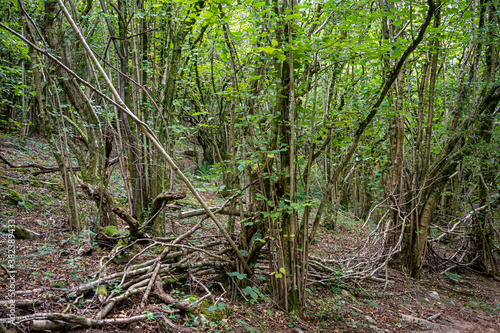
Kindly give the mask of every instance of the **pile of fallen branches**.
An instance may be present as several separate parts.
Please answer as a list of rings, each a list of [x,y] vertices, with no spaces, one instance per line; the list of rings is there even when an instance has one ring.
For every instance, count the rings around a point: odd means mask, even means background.
[[[213,235],[194,237],[195,232],[200,231],[206,218],[202,217],[197,223],[184,233],[174,239],[161,238],[149,239],[138,239],[130,245],[121,247],[115,247],[108,256],[101,259],[99,272],[95,276],[95,280],[63,291],[67,299],[76,298],[74,302],[69,304],[62,313],[36,313],[32,315],[17,317],[12,320],[15,325],[29,320],[31,330],[37,330],[60,329],[68,327],[81,326],[87,327],[94,326],[127,324],[137,321],[149,319],[146,315],[126,318],[105,319],[116,305],[127,300],[135,295],[141,295],[140,309],[145,309],[152,296],[162,303],[170,305],[169,311],[185,311],[196,310],[199,303],[207,298],[215,298],[202,281],[205,276],[234,271],[234,261],[230,259],[227,243],[223,240]],[[177,299],[166,293],[164,289],[167,284],[180,280],[189,281],[192,287],[202,291],[203,296],[194,302],[182,299]],[[121,272],[107,274],[109,265],[116,256],[122,255],[131,249],[137,242],[146,245],[128,261]],[[91,299],[84,312],[95,313],[90,317],[70,313],[76,304],[81,302],[82,298]],[[47,290],[41,289],[16,291],[18,298],[34,297],[38,293]],[[34,308],[35,302],[17,300],[15,304],[19,307],[24,305]],[[154,259],[144,261],[145,255],[156,251],[157,255]],[[153,317],[164,318],[166,316],[160,312]],[[169,326],[178,326],[169,321],[164,321]],[[1,319],[2,323],[13,322],[9,319]]]
[[[371,213],[377,209],[385,207],[385,214],[379,217],[377,224],[371,227],[371,231],[359,245],[351,249],[339,251],[333,258],[320,258],[316,256],[310,256],[310,264],[312,268],[310,276],[311,281],[321,282],[334,276],[340,279],[362,280],[367,279],[387,283],[396,278],[394,271],[390,267],[390,261],[401,249],[406,225],[409,225],[409,218],[412,212],[406,214],[396,205],[389,205],[386,199],[372,209],[369,216],[363,226],[364,229],[369,222]],[[488,209],[488,205],[476,206],[471,205],[472,208],[461,215],[444,223],[430,225],[431,235],[437,235],[427,240],[426,263],[427,267],[442,274],[457,269],[466,269],[473,270],[481,259],[476,249],[473,231],[480,224],[476,220],[479,212]],[[487,269],[492,272],[498,272],[500,268],[500,247],[493,243],[490,250],[491,263]],[[397,225],[393,225],[388,217],[389,211],[397,211],[401,222]],[[487,227],[492,238],[500,239],[500,233],[491,222]],[[388,238],[390,234],[397,235],[395,244],[391,247],[387,246]],[[324,276],[328,271],[331,276]]]

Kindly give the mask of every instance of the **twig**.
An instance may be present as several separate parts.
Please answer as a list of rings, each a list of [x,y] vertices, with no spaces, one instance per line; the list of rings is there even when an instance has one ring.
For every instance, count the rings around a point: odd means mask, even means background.
[[[153,285],[157,277],[161,264],[161,262],[166,256],[170,251],[170,247],[166,247],[162,252],[157,259],[157,262],[154,271],[153,276],[152,276],[148,285],[141,301],[140,307],[143,308],[148,297],[151,291]],[[205,219],[201,219],[198,223],[185,233],[173,241],[172,244],[178,243],[196,231],[200,227],[202,223]]]

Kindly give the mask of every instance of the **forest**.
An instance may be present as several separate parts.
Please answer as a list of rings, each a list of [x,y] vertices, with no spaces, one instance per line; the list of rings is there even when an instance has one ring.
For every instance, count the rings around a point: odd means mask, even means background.
[[[0,332],[60,331],[85,332],[416,332],[497,332],[500,324],[500,4],[493,0],[236,0],[12,0],[0,2]]]

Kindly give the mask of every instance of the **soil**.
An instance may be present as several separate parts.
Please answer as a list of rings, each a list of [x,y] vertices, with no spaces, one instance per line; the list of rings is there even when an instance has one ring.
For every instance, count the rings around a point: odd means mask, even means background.
[[[425,268],[422,280],[414,280],[395,270],[387,270],[387,281],[350,280],[334,277],[329,281],[309,286],[307,303],[301,316],[284,313],[263,295],[253,303],[242,298],[225,299],[227,310],[221,320],[213,322],[208,326],[195,328],[202,332],[500,332],[500,281],[466,269],[450,271],[446,275]],[[92,318],[99,310],[99,301],[92,294],[78,300],[64,291],[93,279],[101,260],[112,250],[104,242],[94,243],[91,251],[78,254],[78,250],[84,245],[85,234],[73,234],[68,229],[65,214],[66,196],[58,173],[44,174],[35,177],[23,169],[13,169],[3,162],[0,166],[0,223],[23,226],[39,234],[39,238],[26,240],[16,239],[16,262],[15,275],[17,291],[42,290],[29,294],[18,294],[18,299],[34,299],[40,301],[35,306],[16,308],[16,315],[21,316],[35,313],[64,312]],[[14,136],[0,133],[0,154],[14,164],[38,163],[48,166],[55,166],[47,145],[42,138],[20,139]],[[337,231],[323,230],[311,251],[314,255],[324,257],[350,250],[361,241],[367,230],[354,221],[347,219],[339,223]],[[110,326],[95,328],[75,328],[70,332],[167,332],[165,326],[153,319],[122,327]],[[162,308],[162,303],[153,298],[144,310],[139,308],[141,295],[135,295],[116,307],[107,318],[129,317]],[[80,190],[78,197],[83,221],[90,226],[96,221],[97,211],[95,206]],[[175,296],[189,293],[203,295],[201,288],[179,284],[165,291]],[[193,325],[193,314],[180,313],[169,316],[177,325]],[[0,301],[7,300],[7,273],[0,266]],[[0,264],[7,266],[7,238],[5,233],[0,235]],[[215,204],[219,200],[213,191],[204,190],[202,195]],[[223,295],[215,280],[202,281],[213,288],[213,294]],[[108,274],[118,271],[123,264],[111,263],[108,268]],[[13,190],[21,195],[24,201],[8,200]],[[26,321],[15,328],[20,332],[30,331]],[[110,189],[116,198],[120,198],[120,186]],[[7,318],[7,308],[2,306],[0,310],[0,318]],[[115,183],[119,184],[120,175],[115,175]]]

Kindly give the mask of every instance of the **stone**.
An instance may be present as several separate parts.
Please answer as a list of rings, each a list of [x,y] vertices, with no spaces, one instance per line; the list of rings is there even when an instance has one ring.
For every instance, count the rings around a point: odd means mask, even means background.
[[[194,318],[193,322],[194,326],[204,326],[209,325],[210,322],[209,321],[204,315],[200,313],[197,317]]]
[[[430,297],[438,301],[440,301],[440,299],[441,299],[439,295],[436,291],[433,291],[429,292],[429,297]]]
[[[117,233],[118,233],[118,228],[115,226],[107,226],[102,229],[102,233],[106,235],[111,237]]]

